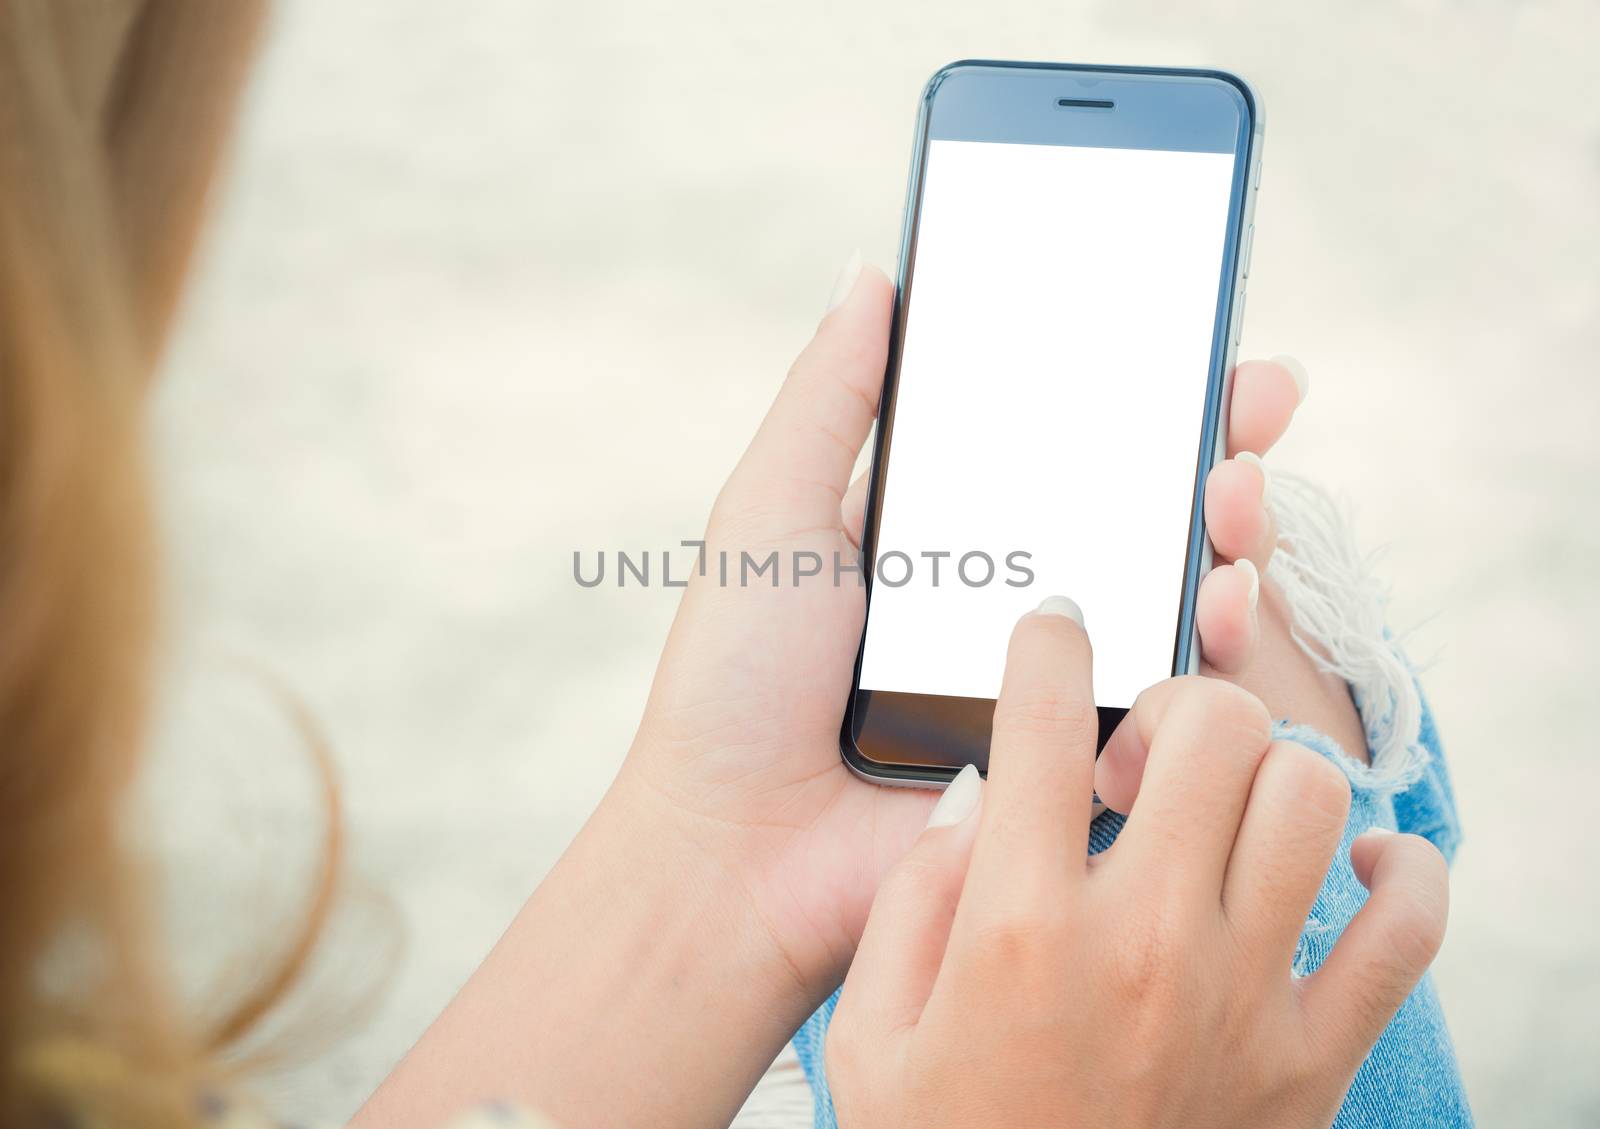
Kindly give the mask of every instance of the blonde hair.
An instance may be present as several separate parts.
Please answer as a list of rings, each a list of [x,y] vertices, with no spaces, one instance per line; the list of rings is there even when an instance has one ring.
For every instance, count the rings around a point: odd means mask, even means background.
[[[262,0],[0,0],[0,760],[0,1125],[31,1125],[72,1116],[99,1124],[177,1125],[193,1121],[217,1051],[238,1040],[301,973],[332,889],[333,849],[304,931],[262,986],[204,1028],[175,1014],[167,971],[156,957],[136,866],[117,838],[119,805],[137,763],[145,726],[156,576],[143,445],[145,395],[170,329],[211,184],[262,21]]]

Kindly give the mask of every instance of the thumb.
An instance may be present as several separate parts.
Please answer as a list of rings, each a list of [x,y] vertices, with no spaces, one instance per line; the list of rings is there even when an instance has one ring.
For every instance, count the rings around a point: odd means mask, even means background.
[[[983,783],[975,767],[969,764],[951,781],[924,830],[905,856],[888,872],[878,890],[861,941],[846,979],[835,1019],[872,1039],[915,1023],[920,1016],[941,966],[979,823]]]
[[[1442,943],[1448,912],[1448,867],[1439,851],[1425,838],[1379,828],[1359,836],[1351,847],[1351,862],[1357,878],[1369,889],[1369,896],[1319,970],[1303,982],[1303,1000],[1309,1022],[1324,1036],[1322,1044],[1348,1054],[1352,1069],[1364,1058],[1429,966]]]
[[[840,503],[847,489],[854,463],[875,419],[885,370],[894,287],[880,271],[863,265],[858,252],[847,265],[836,286],[835,297],[814,336],[792,366],[777,397],[719,499],[718,509],[729,514],[760,514],[784,527],[778,531],[839,527]]]

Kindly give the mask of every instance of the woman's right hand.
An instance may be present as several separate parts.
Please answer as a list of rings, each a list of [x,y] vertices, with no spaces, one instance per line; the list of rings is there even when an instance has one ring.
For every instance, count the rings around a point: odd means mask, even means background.
[[[878,894],[829,1033],[826,1069],[841,1123],[847,1127],[1081,1124],[1142,1126],[1329,1125],[1364,1056],[1430,963],[1443,937],[1448,897],[1445,861],[1425,839],[1392,834],[1362,836],[1351,849],[1354,869],[1371,894],[1319,971],[1298,980],[1290,970],[1299,936],[1340,838],[1349,802],[1349,787],[1334,765],[1301,746],[1271,739],[1268,714],[1256,697],[1215,679],[1175,678],[1143,693],[1101,757],[1098,773],[1120,773],[1120,789],[1137,792],[1127,824],[1111,849],[1085,861],[1090,795],[1097,778],[1089,641],[1070,602],[1056,598],[1021,620],[1013,636],[996,713],[988,783],[969,769],[950,789],[909,854],[889,874]]]

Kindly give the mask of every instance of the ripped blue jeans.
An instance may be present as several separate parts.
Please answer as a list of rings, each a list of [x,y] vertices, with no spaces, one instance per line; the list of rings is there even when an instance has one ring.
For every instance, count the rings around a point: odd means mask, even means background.
[[[1300,939],[1294,962],[1295,975],[1309,975],[1323,962],[1367,895],[1350,867],[1349,848],[1355,836],[1376,826],[1426,836],[1452,863],[1461,835],[1450,779],[1435,725],[1408,663],[1383,626],[1382,590],[1365,570],[1365,559],[1353,551],[1347,523],[1327,496],[1301,479],[1275,474],[1273,508],[1281,539],[1268,575],[1281,587],[1293,612],[1297,637],[1315,639],[1324,652],[1323,666],[1346,679],[1365,725],[1370,763],[1352,760],[1334,741],[1314,729],[1279,723],[1273,735],[1301,743],[1333,761],[1351,781],[1352,804],[1343,836]],[[1450,1129],[1474,1124],[1432,976],[1428,974],[1405,1000],[1355,1077],[1334,1123],[1335,1129]],[[794,1036],[793,1043],[812,1089],[815,1129],[836,1129],[837,1122],[826,1078],[823,1047],[838,995],[836,991]],[[1106,811],[1091,826],[1089,851],[1096,854],[1112,844],[1125,820]]]

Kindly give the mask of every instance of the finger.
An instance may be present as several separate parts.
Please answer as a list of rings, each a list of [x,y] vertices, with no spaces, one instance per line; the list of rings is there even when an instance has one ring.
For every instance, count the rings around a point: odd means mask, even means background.
[[[1095,764],[1094,791],[1109,810],[1125,814],[1132,811],[1142,780],[1155,721],[1165,710],[1165,700],[1172,692],[1174,682],[1162,682],[1140,693],[1108,739]]]
[[[928,827],[881,882],[843,989],[838,1012],[872,1030],[891,1031],[916,1022],[930,994],[944,957],[951,925],[962,890],[978,825],[984,784],[974,766],[968,765],[954,778],[929,817]]]
[[[1258,964],[1264,971],[1281,978],[1289,973],[1300,936],[1342,836],[1350,804],[1350,789],[1346,777],[1331,761],[1304,746],[1288,741],[1273,741],[1256,773],[1241,826],[1227,867],[1222,900],[1230,921],[1257,944],[1264,957]]]
[[[1111,860],[1098,870],[1132,867],[1147,881],[1168,887],[1186,899],[1221,896],[1222,880],[1257,769],[1270,744],[1270,718],[1258,699],[1230,683],[1202,677],[1184,677],[1166,681],[1142,693],[1109,740],[1095,769],[1095,790],[1111,808],[1129,813]]]
[[[972,866],[972,895],[1003,910],[1040,905],[1043,898],[1059,903],[1060,884],[1070,872],[1084,872],[1098,724],[1091,682],[1092,654],[1080,611],[1072,601],[1056,595],[1019,621],[1011,638],[1001,692],[995,708],[984,810]]]
[[[870,469],[856,478],[847,491],[841,504],[841,524],[847,538],[854,548],[860,549],[864,530],[865,511],[870,478]]]
[[[1280,356],[1268,361],[1247,361],[1238,365],[1234,372],[1228,422],[1228,454],[1230,458],[1243,450],[1263,456],[1285,433],[1299,403],[1303,401],[1308,385],[1305,367],[1291,357]]]
[[[1259,639],[1258,607],[1260,588],[1260,578],[1255,566],[1247,557],[1229,565],[1222,565],[1207,575],[1201,583],[1196,602],[1195,621],[1200,641],[1202,660],[1214,672],[1227,676],[1242,673],[1253,660]]]
[[[841,504],[856,458],[875,418],[885,368],[893,287],[876,268],[861,266],[857,256],[840,279],[844,298],[825,315],[813,338],[794,363],[765,419],[719,498],[717,511],[747,518],[754,514],[776,534],[838,526]]]
[[[1324,1045],[1354,1064],[1364,1057],[1430,965],[1442,942],[1448,915],[1448,870],[1437,849],[1423,837],[1374,830],[1357,838],[1351,849],[1351,863],[1357,877],[1371,893],[1317,972],[1300,982],[1305,1016]]]
[[[1164,722],[1174,700],[1183,694],[1193,692],[1194,684],[1202,680],[1189,677],[1177,677],[1158,683],[1142,692],[1108,739],[1096,763],[1095,791],[1111,810],[1126,814],[1131,811],[1141,787],[1151,744],[1157,731]]]
[[[1276,531],[1269,507],[1270,476],[1260,459],[1248,452],[1214,466],[1207,477],[1204,502],[1206,530],[1218,557],[1226,561],[1249,559],[1260,572],[1266,570],[1276,543]]]

